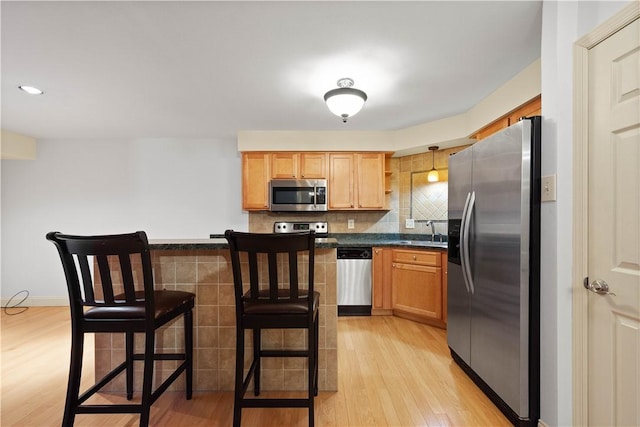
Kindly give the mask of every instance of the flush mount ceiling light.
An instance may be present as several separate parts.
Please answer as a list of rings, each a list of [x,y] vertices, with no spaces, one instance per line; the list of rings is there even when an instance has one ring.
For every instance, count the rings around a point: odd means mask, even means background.
[[[349,78],[343,78],[337,81],[338,88],[329,91],[324,95],[324,99],[330,111],[334,114],[342,118],[343,122],[346,123],[348,118],[358,113],[362,108],[367,98],[366,93],[361,90],[353,88],[354,81]]]
[[[45,92],[35,87],[26,85],[21,85],[17,87],[23,91],[31,95],[41,95]]]
[[[439,174],[435,167],[435,152],[440,148],[437,146],[431,146],[427,148],[432,152],[432,168],[429,172],[427,176],[427,181],[430,182],[435,182],[439,181]]]

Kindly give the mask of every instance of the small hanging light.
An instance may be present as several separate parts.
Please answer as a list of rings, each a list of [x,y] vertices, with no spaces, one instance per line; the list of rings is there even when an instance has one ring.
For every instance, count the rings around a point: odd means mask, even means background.
[[[330,90],[324,95],[324,99],[330,111],[334,114],[342,118],[343,122],[346,123],[348,118],[358,113],[362,108],[367,99],[366,93],[361,90],[353,88],[354,81],[349,78],[343,78],[337,81],[339,88]]]
[[[427,181],[430,182],[435,182],[439,181],[439,174],[435,167],[435,155],[436,151],[440,148],[437,146],[431,146],[427,148],[432,152],[432,168],[429,172],[427,176]]]

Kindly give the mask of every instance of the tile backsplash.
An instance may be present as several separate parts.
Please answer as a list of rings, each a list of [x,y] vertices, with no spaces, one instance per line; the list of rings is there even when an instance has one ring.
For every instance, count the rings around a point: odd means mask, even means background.
[[[273,226],[276,221],[325,221],[329,223],[329,233],[398,233],[398,225],[399,223],[397,211],[390,211],[350,212],[329,212],[320,214],[316,213],[312,214],[300,213],[289,214],[285,213],[257,212],[253,212],[249,214],[249,230],[252,232],[273,232]],[[349,230],[347,226],[349,218],[354,220],[354,228]]]
[[[400,197],[399,208],[399,233],[431,234],[433,230],[426,225],[427,221],[435,221],[435,233],[445,235],[447,234],[448,185],[448,170],[438,166],[439,181],[435,183],[422,182],[422,178],[426,178],[426,174],[417,173],[431,170],[433,163],[433,152],[427,152],[399,158],[399,193]],[[408,218],[414,218],[415,228],[411,229],[405,227]],[[412,183],[414,188],[412,193]]]
[[[448,212],[448,183],[444,182],[424,183],[423,185],[417,186],[414,178],[414,184],[412,189],[411,202],[411,215],[414,220],[447,220]]]

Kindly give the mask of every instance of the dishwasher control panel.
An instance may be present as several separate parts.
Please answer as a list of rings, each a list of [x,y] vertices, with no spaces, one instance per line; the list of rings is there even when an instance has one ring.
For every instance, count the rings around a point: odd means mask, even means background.
[[[337,248],[337,259],[372,259],[372,247],[344,247],[342,248]]]

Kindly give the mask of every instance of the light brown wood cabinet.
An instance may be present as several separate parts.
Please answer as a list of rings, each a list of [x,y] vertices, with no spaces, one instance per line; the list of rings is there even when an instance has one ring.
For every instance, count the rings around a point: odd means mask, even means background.
[[[385,192],[390,193],[390,171],[384,169],[390,165],[385,156],[389,157],[393,153],[371,152],[356,153],[352,152],[242,152],[242,179],[243,209],[249,211],[268,210],[268,188],[270,179],[328,179],[329,210],[386,210],[386,201]]]
[[[443,292],[442,290],[443,296],[443,313],[442,318],[446,325],[448,310],[447,312],[448,302],[448,255],[447,250],[441,253],[442,259],[442,286]]]
[[[489,136],[496,132],[513,124],[520,120],[521,118],[533,116],[541,114],[541,96],[537,96],[537,97],[520,106],[491,123],[472,135],[472,139],[480,140]]]
[[[385,171],[385,160],[384,153],[356,153],[357,178],[356,182],[357,196],[357,209],[383,209],[385,206],[385,189],[384,185]]]
[[[372,274],[372,315],[392,315],[392,290],[391,281],[392,259],[392,249],[387,247],[373,247]]]
[[[329,186],[328,191],[329,205],[329,209],[354,209],[354,181],[355,161],[353,153],[329,153]]]
[[[355,153],[341,152],[339,153],[329,153],[329,185],[329,210],[381,210],[385,208],[385,153]]]
[[[304,153],[288,152],[271,153],[271,178],[276,179],[302,179],[327,178],[327,154],[319,152],[308,152]]]
[[[300,178],[304,179],[327,178],[328,174],[327,171],[328,153],[300,153]]]
[[[269,153],[259,152],[248,152],[242,154],[242,199],[243,209],[248,211],[257,210],[266,210],[268,207],[268,184],[271,176],[270,169],[270,161],[271,157]]]
[[[442,264],[443,257],[441,252],[437,251],[401,249],[392,249],[392,270],[391,274],[392,290],[392,304],[393,314],[398,316],[440,327],[447,327],[444,315],[444,308]]]

